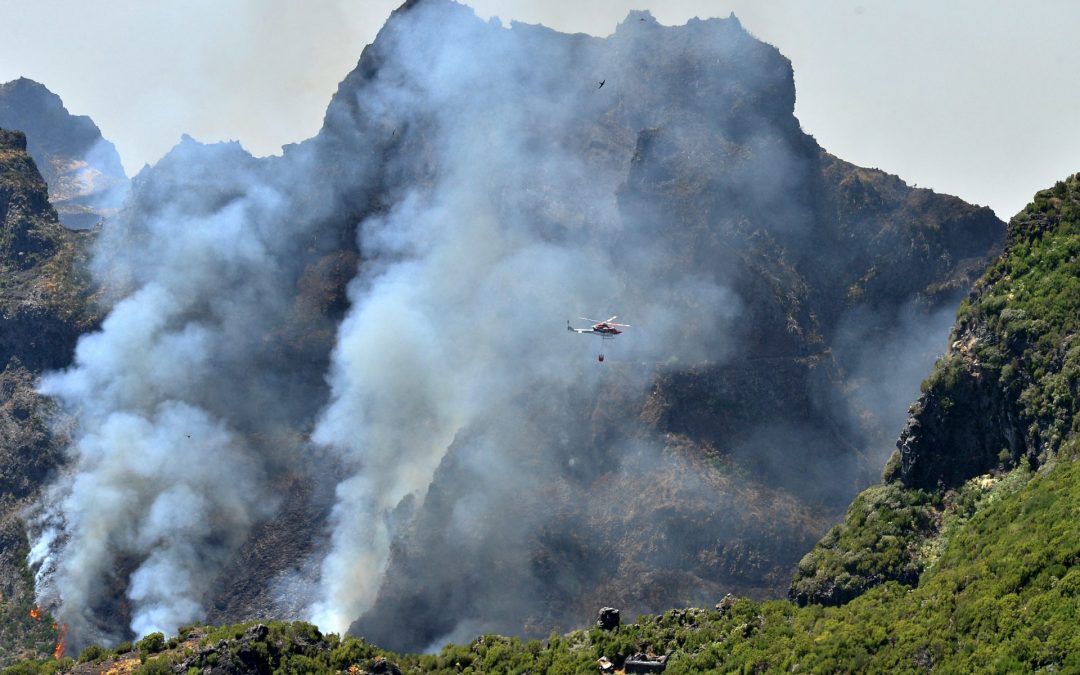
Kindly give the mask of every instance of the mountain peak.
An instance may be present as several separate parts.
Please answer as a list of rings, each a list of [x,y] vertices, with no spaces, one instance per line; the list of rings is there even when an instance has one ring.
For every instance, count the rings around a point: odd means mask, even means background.
[[[0,95],[7,93],[8,91],[21,93],[24,95],[32,94],[59,103],[62,108],[62,101],[56,94],[52,92],[43,84],[32,79],[20,76],[19,78],[6,83],[0,83]]]
[[[647,10],[631,10],[623,21],[619,26],[627,25],[632,26],[638,23],[644,23],[652,25],[659,25],[659,23],[653,16],[650,11],[646,9]]]
[[[63,224],[71,229],[83,229],[92,226],[119,206],[126,194],[127,179],[115,147],[102,137],[100,130],[89,117],[70,114],[60,97],[42,84],[28,78],[21,77],[0,85],[0,127],[22,130],[26,136],[27,149],[48,185],[50,199],[57,211]]]

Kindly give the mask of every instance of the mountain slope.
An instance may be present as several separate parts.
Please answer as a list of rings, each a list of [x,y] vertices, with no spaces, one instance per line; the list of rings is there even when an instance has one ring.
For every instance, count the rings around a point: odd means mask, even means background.
[[[136,180],[126,207],[100,232],[89,268],[112,314],[80,342],[74,362],[41,385],[73,419],[68,467],[50,483],[30,521],[40,599],[71,628],[72,643],[115,642],[203,619],[314,618],[324,629],[354,629],[387,646],[414,649],[491,630],[534,635],[586,621],[597,604],[621,604],[628,613],[711,601],[732,589],[761,598],[782,595],[797,559],[877,474],[923,374],[945,343],[952,307],[1001,243],[1003,225],[990,212],[831,157],[798,127],[791,62],[729,18],[665,28],[646,13],[632,13],[609,38],[560,34],[541,27],[487,23],[456,2],[421,0],[399,9],[339,87],[319,135],[276,158],[254,159],[235,144],[202,145],[188,138]],[[565,331],[567,317],[620,313],[632,327],[596,362],[600,345]]]
[[[987,505],[948,543],[937,567],[913,590],[890,581],[842,607],[798,606],[781,600],[759,603],[728,597],[711,609],[676,609],[657,616],[645,616],[613,633],[595,628],[533,641],[489,635],[427,655],[393,654],[356,638],[321,635],[312,625],[298,624],[243,625],[183,631],[195,638],[186,649],[171,649],[151,658],[141,672],[163,672],[162,667],[214,667],[222,674],[282,669],[287,672],[330,673],[349,670],[376,672],[459,673],[471,668],[488,673],[593,673],[602,657],[619,667],[636,654],[666,655],[666,673],[819,671],[826,672],[984,672],[1070,672],[1080,666],[1075,626],[1080,617],[1080,531],[1074,505],[1080,500],[1080,463],[1074,441],[1056,468],[990,493]],[[105,654],[73,672],[100,673],[139,656],[122,650],[117,657]]]
[[[598,92],[566,94],[572,123],[540,134],[561,138],[586,160],[593,189],[614,191],[619,220],[601,248],[617,262],[612,273],[624,287],[618,304],[640,317],[618,345],[653,339],[644,306],[666,297],[679,325],[668,346],[609,359],[598,378],[584,369],[574,375],[587,386],[598,380],[596,396],[568,395],[564,405],[538,405],[556,392],[514,393],[511,401],[534,414],[528,420],[498,406],[499,419],[459,433],[436,472],[426,499],[395,545],[379,600],[352,630],[390,648],[415,649],[484,630],[538,634],[585,619],[597,605],[617,604],[633,613],[704,602],[730,591],[761,598],[780,595],[799,556],[878,470],[921,369],[930,367],[937,342],[901,343],[913,333],[945,339],[949,317],[937,310],[954,305],[1002,241],[1003,226],[990,212],[834,158],[802,131],[793,115],[794,85],[790,63],[774,48],[752,38],[735,19],[696,21],[681,27],[661,27],[648,14],[632,13],[606,41],[515,25],[507,38],[460,8],[420,3],[415,18],[392,20],[332,101],[322,138],[335,140],[368,121],[361,105],[370,89],[399,75],[383,53],[406,25],[424,35],[429,18],[474,33],[475,44],[509,38],[554,54],[572,53],[576,70],[604,73],[608,83]],[[581,198],[535,176],[539,215],[579,213]],[[456,535],[457,513],[476,511],[476,485],[488,491],[474,526]],[[438,158],[436,140],[412,139],[409,154]],[[379,122],[389,131],[421,122],[392,119]],[[666,295],[669,286],[689,283],[705,289]],[[507,476],[540,476],[537,481],[506,481]],[[687,343],[701,345],[696,354],[679,353]],[[520,589],[512,601],[502,597],[504,588]],[[572,225],[556,221],[553,236]]]
[[[63,438],[57,438],[48,423],[56,407],[35,392],[36,376],[44,369],[62,366],[70,360],[77,337],[94,323],[83,298],[84,281],[75,270],[86,242],[84,236],[66,231],[59,223],[47,197],[46,186],[26,150],[24,134],[0,129],[0,599],[0,665],[24,656],[51,652],[55,635],[47,619],[35,622],[28,614],[34,603],[32,580],[26,569],[28,543],[20,511],[30,505],[49,476],[62,462]]]
[[[103,138],[98,128],[89,117],[70,115],[59,97],[41,84],[26,78],[20,78],[0,85],[0,128],[23,131],[27,137],[27,148],[48,186],[50,200],[64,225],[72,229],[85,229],[93,226],[120,206],[127,191],[128,181],[114,145]]]
[[[710,609],[676,609],[657,616],[643,616],[613,632],[595,628],[530,642],[487,634],[465,644],[448,645],[436,654],[391,654],[360,639],[321,634],[308,624],[243,625],[183,632],[194,637],[188,648],[173,648],[147,662],[145,673],[174,664],[183,668],[217,665],[224,674],[276,668],[316,673],[341,671],[451,673],[595,672],[601,658],[620,668],[629,660],[666,657],[665,673],[730,672],[1070,672],[1080,669],[1080,641],[1074,628],[1080,619],[1080,442],[1076,401],[1080,356],[1073,344],[1080,327],[1077,294],[1071,290],[1080,280],[1080,174],[1042,193],[1010,223],[1008,248],[981,279],[957,318],[956,335],[975,329],[982,349],[957,341],[932,373],[903,438],[946,395],[956,407],[981,405],[964,381],[978,372],[987,386],[1018,381],[1026,385],[1002,395],[1032,420],[1024,438],[1046,439],[1035,452],[989,457],[978,446],[958,447],[952,440],[974,423],[995,438],[1006,437],[1013,422],[999,416],[992,425],[964,416],[947,417],[935,426],[922,426],[917,447],[906,465],[899,457],[886,471],[886,482],[861,494],[846,520],[808,559],[820,561],[846,548],[848,562],[866,545],[872,552],[858,567],[888,574],[882,555],[922,551],[909,586],[890,579],[863,591],[841,607],[726,597]],[[76,672],[102,672],[133,655],[106,656]],[[935,522],[928,540],[925,527],[904,505],[919,502]],[[994,379],[985,374],[1010,353],[1015,367]],[[916,487],[928,475],[936,477],[930,487]],[[1009,321],[1022,313],[1023,331]]]
[[[1077,179],[1073,177],[1037,194],[1034,201],[1011,221],[1006,254],[991,267],[959,310],[952,346],[928,378],[884,474],[884,483],[858,496],[844,523],[831,532],[802,562],[791,592],[800,602],[842,602],[889,578],[913,584],[922,570],[933,563],[953,520],[975,514],[979,498],[1005,473],[1020,465],[1037,468],[1054,461],[1061,447],[1078,431],[1078,386],[1080,382],[1080,347],[1076,342],[1080,312],[1080,282]]]

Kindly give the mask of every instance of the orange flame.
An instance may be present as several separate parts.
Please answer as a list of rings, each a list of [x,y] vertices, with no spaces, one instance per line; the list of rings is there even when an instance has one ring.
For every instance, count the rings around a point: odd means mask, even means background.
[[[65,641],[67,629],[67,623],[61,625],[58,642],[54,650],[54,658],[59,661],[63,656],[65,645]]]
[[[41,620],[42,614],[42,610],[37,607],[33,607],[29,613],[31,618],[35,620]]]

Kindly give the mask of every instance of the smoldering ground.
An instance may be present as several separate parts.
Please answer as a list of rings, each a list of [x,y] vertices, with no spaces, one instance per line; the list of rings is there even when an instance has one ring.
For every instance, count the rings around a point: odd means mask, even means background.
[[[103,233],[91,269],[113,308],[100,332],[82,338],[72,368],[46,377],[41,385],[76,422],[67,468],[47,490],[31,523],[39,595],[82,641],[122,637],[118,593],[127,599],[130,632],[169,631],[206,613],[241,550],[283,511],[282,477],[337,483],[312,502],[298,559],[244,572],[262,586],[307,596],[277,598],[280,612],[296,607],[326,630],[355,627],[393,647],[416,649],[475,628],[546,633],[552,626],[586,620],[580,608],[617,599],[643,610],[706,600],[730,587],[765,596],[784,585],[788,558],[796,559],[836,513],[808,504],[726,459],[725,423],[748,437],[770,419],[724,416],[732,397],[715,388],[697,413],[686,416],[678,397],[694,398],[718,367],[752,358],[828,359],[816,324],[815,296],[784,251],[814,246],[824,217],[814,189],[818,147],[797,128],[790,64],[731,19],[666,28],[635,12],[607,40],[480,21],[465,7],[441,0],[409,2],[391,18],[332,100],[321,135],[271,160],[253,160],[234,145],[203,146],[187,141],[138,178],[124,212]],[[565,332],[566,319],[615,315],[633,325],[613,344]],[[343,285],[318,271],[360,258],[345,301],[333,300]],[[668,387],[658,375],[689,373],[688,387]]]

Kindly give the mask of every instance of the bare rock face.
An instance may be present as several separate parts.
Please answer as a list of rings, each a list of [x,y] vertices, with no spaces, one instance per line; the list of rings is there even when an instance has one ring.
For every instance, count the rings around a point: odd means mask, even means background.
[[[535,69],[570,52],[581,73],[604,72],[609,99],[566,97],[581,116],[566,142],[582,152],[598,184],[612,176],[621,223],[610,239],[611,256],[633,266],[644,240],[660,262],[622,282],[642,292],[685,277],[723,283],[738,298],[739,312],[717,332],[709,332],[688,308],[683,336],[705,346],[713,357],[664,365],[608,362],[597,396],[568,395],[561,409],[529,407],[546,396],[537,390],[521,396],[521,419],[494,419],[458,433],[412,523],[397,538],[379,600],[352,630],[392,649],[421,649],[466,630],[538,634],[586,621],[593,606],[613,602],[633,613],[715,601],[729,591],[758,598],[783,595],[800,555],[838,518],[853,495],[876,477],[921,378],[945,344],[952,309],[1003,242],[1004,225],[990,210],[908,185],[884,172],[856,167],[830,155],[798,127],[791,65],[776,49],[751,37],[734,18],[664,28],[646,14],[633,14],[606,40],[561,34],[516,24],[508,37],[536,48]],[[356,104],[384,69],[394,70],[382,42],[375,41],[332,101],[321,140],[345,143],[351,126],[371,123]],[[491,503],[466,537],[455,514],[472,508],[478,486],[489,482],[484,456],[515,468],[498,474],[536,476],[535,484],[494,485],[484,496]],[[407,10],[440,13],[446,25],[477,20],[463,10],[428,1]],[[399,144],[417,159],[432,156],[414,130]],[[576,207],[548,190],[545,210],[573,214]],[[435,168],[403,162],[421,184]],[[699,308],[703,315],[724,310],[714,304]]]
[[[607,631],[613,630],[619,627],[621,622],[619,609],[609,607],[605,607],[599,610],[596,625],[601,629]]]
[[[60,98],[42,85],[25,77],[0,85],[0,128],[20,130],[26,134],[28,151],[48,185],[48,195],[63,225],[71,229],[84,229],[92,227],[119,208],[127,193],[128,181],[114,145],[103,138],[98,128],[89,117],[70,115]]]

